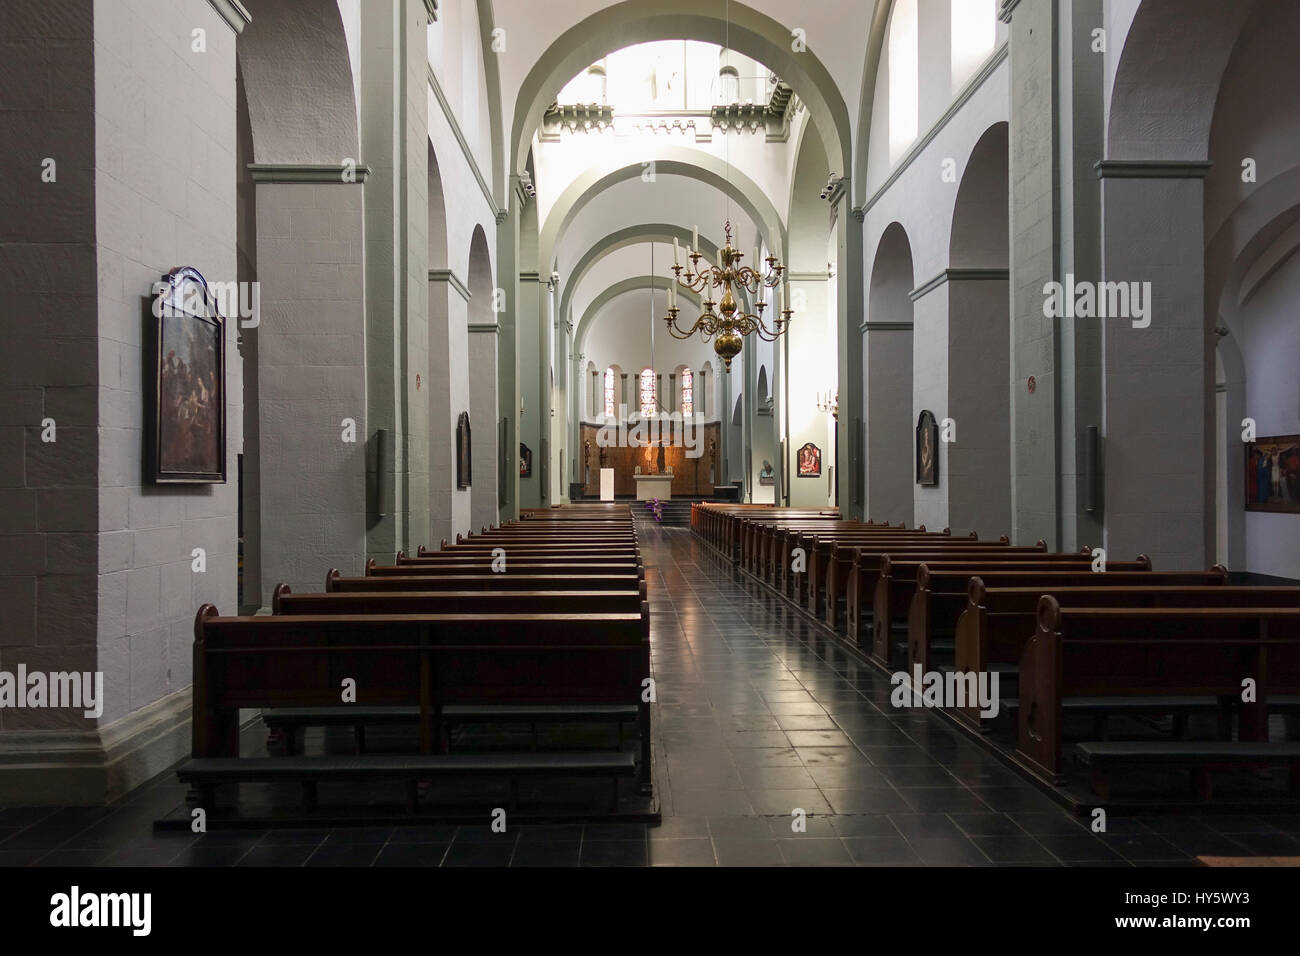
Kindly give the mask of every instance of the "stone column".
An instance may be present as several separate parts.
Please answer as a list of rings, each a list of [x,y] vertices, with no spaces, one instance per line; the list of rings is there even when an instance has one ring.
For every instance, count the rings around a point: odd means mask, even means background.
[[[376,432],[383,429],[390,437],[383,451],[382,473],[375,475],[371,486],[372,502],[383,502],[382,514],[373,515],[367,538],[368,555],[387,561],[397,549],[414,549],[428,527],[428,394],[416,389],[415,374],[427,367],[428,332],[427,273],[428,266],[427,207],[428,108],[426,30],[429,12],[421,0],[375,0],[361,5],[361,150],[373,172],[365,209],[366,337],[368,422],[366,436],[373,447]]]
[[[1207,161],[1109,160],[1099,163],[1105,229],[1102,264],[1104,281],[1149,284],[1146,319],[1110,318],[1102,320],[1104,375],[1103,465],[1106,549],[1114,559],[1128,559],[1144,551],[1160,571],[1205,568],[1214,552],[1213,411],[1213,343],[1205,322],[1203,208]]]

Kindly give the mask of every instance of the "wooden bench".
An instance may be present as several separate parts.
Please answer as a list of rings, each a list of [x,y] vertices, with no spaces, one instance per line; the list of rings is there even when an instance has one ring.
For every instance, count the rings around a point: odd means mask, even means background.
[[[625,724],[638,721],[638,708],[633,705],[500,705],[448,705],[443,707],[440,715],[446,728],[462,724],[528,724],[531,730],[533,751],[538,747],[537,727],[541,724],[572,723],[613,723],[617,730],[616,750],[621,751],[625,740]],[[418,707],[395,706],[370,708],[352,707],[321,707],[275,708],[263,712],[262,719],[271,735],[270,747],[281,748],[287,756],[302,752],[297,740],[297,731],[306,727],[344,726],[352,728],[358,753],[366,749],[366,727],[371,726],[398,725],[418,725],[420,714]]]
[[[1239,703],[1241,736],[1257,745],[1265,739],[1267,701],[1271,693],[1295,693],[1300,686],[1300,608],[1225,607],[1091,608],[1062,607],[1054,596],[1044,595],[1037,604],[1036,631],[1025,645],[1020,658],[1017,757],[1027,768],[1056,783],[1063,782],[1063,701],[1070,697],[1134,697],[1205,695],[1240,700],[1244,679],[1255,680],[1255,701]],[[1198,751],[1194,742],[1160,742],[1148,746],[1176,755],[1178,760],[1202,766],[1224,763],[1224,752],[1238,754],[1234,761],[1251,763],[1259,750],[1224,751],[1223,741],[1210,741]],[[1114,764],[1121,757],[1113,747],[1091,751]]]
[[[889,665],[897,662],[899,639],[907,657],[910,607],[918,586],[918,574],[922,567],[959,571],[973,577],[983,571],[1009,570],[1018,568],[1031,571],[1071,568],[1083,570],[1091,568],[1092,560],[1088,554],[1035,552],[1021,553],[986,552],[982,555],[945,553],[931,557],[893,553],[881,556],[875,584],[872,611],[873,657]],[[1150,570],[1150,559],[1141,555],[1134,561],[1112,561],[1106,566],[1117,572],[1146,572]]]
[[[483,570],[478,573],[437,574],[418,572],[406,575],[375,575],[363,577],[344,577],[338,569],[331,569],[326,578],[325,592],[424,590],[539,590],[552,589],[621,590],[638,589],[645,600],[645,577],[633,569],[592,575],[586,571],[561,571],[502,574]]]
[[[193,757],[238,758],[239,708],[417,706],[421,754],[432,754],[441,738],[441,708],[451,705],[636,705],[641,739],[640,786],[645,793],[651,788],[650,704],[641,698],[649,673],[649,607],[643,603],[638,613],[286,615],[222,618],[211,604],[200,607],[195,623]],[[342,704],[342,679],[355,680],[357,704]]]
[[[1159,766],[1192,770],[1192,787],[1201,799],[1208,800],[1212,797],[1212,772],[1217,769],[1240,768],[1283,767],[1289,769],[1291,792],[1300,792],[1300,741],[1257,742],[1247,741],[1098,741],[1077,743],[1076,752],[1079,762],[1092,771],[1091,780],[1093,791],[1103,799],[1110,799],[1110,773],[1118,768]]]
[[[1008,579],[1007,574],[984,574],[969,580],[967,604],[955,629],[954,666],[959,671],[977,673],[996,670],[1007,676],[1018,675],[1020,657],[1027,642],[1036,632],[1038,607],[1043,595],[1049,594],[1071,606],[1134,608],[1186,607],[1300,607],[1300,590],[1284,587],[1229,587],[1225,568],[1219,567],[1206,572],[1160,572],[1130,573],[1110,571],[1079,581],[1079,577],[1060,573],[1038,575],[1033,584]],[[1117,712],[1177,714],[1191,709],[1185,700],[1172,709],[1160,699],[1130,698],[1109,708]],[[1071,698],[1062,705],[1068,710],[1093,712],[1099,737],[1103,736],[1104,714],[1086,701]],[[957,715],[972,725],[985,729],[976,711],[967,708]],[[1011,587],[990,587],[988,581],[1011,583]],[[1203,699],[1198,709],[1207,708]]]
[[[1037,597],[1060,588],[1105,588],[1128,585],[1159,587],[1179,585],[1217,586],[1227,584],[1227,570],[1221,567],[1202,572],[1123,571],[1112,568],[1102,574],[1091,570],[1065,571],[1053,568],[998,571],[982,568],[976,576],[968,567],[926,563],[916,571],[916,589],[911,599],[908,612],[909,669],[919,665],[923,672],[931,669],[937,649],[951,656],[954,650],[957,622],[971,601],[971,578],[978,576],[985,588],[1012,588],[1038,591],[1024,608],[1026,625],[1021,628],[1026,635],[1032,631]]]
[[[844,598],[844,622],[849,639],[860,646],[873,646],[875,638],[874,627],[875,599],[880,577],[889,557],[902,561],[956,561],[985,564],[996,562],[1010,563],[1042,560],[1048,553],[1042,540],[1033,546],[1011,546],[1004,539],[999,542],[983,542],[957,539],[953,541],[931,542],[893,547],[854,547],[850,549],[851,561],[847,575],[841,584],[832,571],[828,571],[826,601],[826,619],[829,627],[838,626],[836,609],[841,591]],[[842,565],[846,556],[842,549],[839,558]]]
[[[638,556],[634,562],[627,559],[607,562],[595,561],[569,562],[555,559],[507,561],[504,571],[497,572],[501,576],[520,573],[535,574],[565,574],[576,575],[585,574],[630,573],[643,574],[642,559]],[[493,572],[491,558],[467,559],[463,561],[443,563],[420,563],[396,565],[378,565],[373,558],[367,561],[366,576],[473,575]]]
[[[216,787],[247,782],[293,782],[301,784],[304,804],[309,810],[317,807],[317,785],[324,782],[394,780],[405,781],[407,810],[411,813],[419,812],[419,783],[446,776],[506,778],[510,786],[509,806],[513,810],[518,806],[518,779],[522,777],[561,776],[607,776],[612,782],[612,809],[617,810],[619,801],[618,780],[635,774],[635,761],[631,753],[599,751],[572,752],[543,752],[528,754],[441,754],[310,756],[265,757],[252,760],[237,758],[192,758],[176,770],[180,781],[191,785],[190,803],[210,809],[216,806]]]

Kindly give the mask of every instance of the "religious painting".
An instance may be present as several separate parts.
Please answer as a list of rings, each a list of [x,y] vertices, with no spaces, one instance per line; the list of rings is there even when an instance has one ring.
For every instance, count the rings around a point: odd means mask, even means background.
[[[467,412],[462,412],[459,417],[456,429],[456,451],[457,489],[465,489],[471,487],[471,456],[472,450],[470,420]]]
[[[820,448],[813,443],[809,442],[800,447],[797,453],[797,477],[820,477],[822,473],[822,454]]]
[[[149,346],[147,400],[146,478],[155,483],[222,483],[226,482],[225,327],[218,305],[203,276],[191,266],[174,269],[154,285],[149,326]]]
[[[1262,437],[1245,445],[1245,510],[1250,511],[1300,513],[1300,434],[1267,438]]]
[[[759,475],[758,480],[760,485],[774,485],[774,469],[770,461],[764,459]]]
[[[520,442],[519,451],[519,476],[524,479],[532,476],[532,455],[531,451],[526,444]]]
[[[920,414],[916,427],[915,452],[916,483],[925,486],[937,486],[939,482],[938,443],[939,438],[937,421],[931,411],[923,410]]]

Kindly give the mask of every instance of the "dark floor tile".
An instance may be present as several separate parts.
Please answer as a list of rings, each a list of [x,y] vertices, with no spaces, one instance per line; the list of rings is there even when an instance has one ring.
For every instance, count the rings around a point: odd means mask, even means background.
[[[909,839],[909,844],[922,862],[928,865],[959,866],[978,865],[987,865],[990,861],[971,840],[963,836],[953,838],[933,838],[914,840]],[[984,838],[988,839],[1010,839],[1008,838]]]
[[[747,795],[743,790],[728,791],[690,790],[688,791],[672,791],[673,812],[688,816],[749,816],[755,813]]]
[[[986,811],[991,808],[972,792],[961,787],[930,787],[902,788],[898,791],[907,804],[916,812],[973,813]]]
[[[712,841],[707,837],[662,839],[651,841],[648,848],[648,863],[653,866],[714,866],[716,862]]]
[[[509,865],[515,849],[514,841],[505,841],[497,843],[474,841],[462,841],[458,838],[448,850],[442,861],[442,867],[503,867]]]
[[[1055,863],[1056,859],[1045,847],[1030,836],[1029,835],[970,836],[971,841],[991,860],[996,863],[1012,863],[1027,864],[1044,862]]]
[[[571,867],[579,865],[581,841],[547,842],[525,842],[521,841],[516,847],[510,863],[511,867]]]
[[[440,866],[449,848],[449,844],[422,843],[418,844],[390,844],[378,849],[378,854],[374,857],[372,865],[390,867],[436,867]]]
[[[355,843],[333,843],[318,847],[305,862],[306,867],[368,867],[373,864],[383,848],[377,844]]]
[[[921,865],[921,861],[906,840],[896,835],[844,837],[843,842],[852,860],[858,865],[871,866],[884,866]]]
[[[1131,862],[1158,861],[1172,861],[1187,858],[1187,854],[1183,853],[1163,838],[1151,833],[1145,835],[1137,834],[1103,834],[1099,837],[1105,844]]]
[[[592,841],[584,838],[580,856],[580,864],[584,866],[646,866],[648,849],[646,843],[625,840],[607,841]]]
[[[995,812],[975,812],[971,813],[949,813],[950,818],[967,836],[1023,836],[1027,833],[1006,814]]]
[[[830,804],[834,812],[838,814],[885,813],[904,812],[910,809],[909,805],[897,791],[879,788],[867,790],[853,790],[823,789],[822,792]]]
[[[785,860],[775,839],[747,840],[721,839],[714,837],[713,844],[718,864],[722,866],[767,866],[784,864]]]
[[[258,845],[249,850],[235,865],[244,866],[294,867],[303,865],[317,848],[313,846],[289,845]]]
[[[797,866],[850,865],[853,860],[840,838],[822,838],[824,837],[802,836],[776,840],[786,863]]]
[[[1036,789],[1025,785],[1007,787],[986,787],[972,788],[972,792],[993,809],[1000,812],[1046,812],[1059,808],[1058,804],[1049,797]]]
[[[806,768],[815,785],[823,789],[850,790],[875,789],[893,789],[884,774],[883,769],[864,764],[846,766],[817,766]]]
[[[814,789],[817,785],[809,771],[802,767],[745,767],[740,769],[739,774],[745,789],[753,791]]]
[[[662,817],[660,825],[646,827],[647,838],[651,841],[661,840],[709,837],[709,822],[706,816],[697,816],[667,815]]]

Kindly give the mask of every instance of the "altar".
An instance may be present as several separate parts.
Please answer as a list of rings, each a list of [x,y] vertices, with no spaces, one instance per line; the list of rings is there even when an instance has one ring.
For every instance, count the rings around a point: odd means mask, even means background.
[[[633,475],[636,485],[636,501],[646,501],[657,498],[661,500],[671,500],[672,496],[671,491],[674,474],[642,474],[638,473]]]

